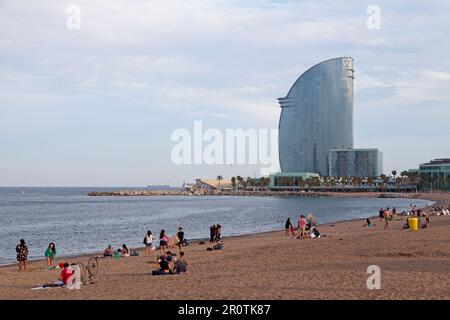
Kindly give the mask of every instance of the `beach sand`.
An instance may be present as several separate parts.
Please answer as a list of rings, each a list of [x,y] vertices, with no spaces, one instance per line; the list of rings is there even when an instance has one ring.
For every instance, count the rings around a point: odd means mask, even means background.
[[[375,218],[371,220],[377,225],[371,229],[362,227],[364,220],[358,220],[320,225],[318,229],[328,237],[317,239],[297,240],[285,236],[285,230],[224,239],[225,251],[205,251],[209,244],[201,245],[195,243],[183,248],[189,265],[187,275],[152,276],[147,273],[156,268],[156,252],[151,259],[144,256],[116,259],[100,259],[100,267],[94,283],[72,291],[65,288],[56,288],[41,290],[31,290],[32,287],[52,282],[58,277],[60,271],[44,271],[45,261],[30,262],[28,272],[18,272],[17,266],[0,267],[0,299],[218,299],[450,299],[450,216],[432,217],[430,228],[417,231],[401,230],[405,220],[392,222],[388,231],[383,229],[384,223]],[[369,290],[366,284],[369,275],[366,270],[372,264],[381,268],[381,289]],[[448,205],[450,194],[427,194],[420,197]],[[67,259],[57,259],[57,262],[87,262],[88,255]],[[171,250],[178,253],[178,249]]]

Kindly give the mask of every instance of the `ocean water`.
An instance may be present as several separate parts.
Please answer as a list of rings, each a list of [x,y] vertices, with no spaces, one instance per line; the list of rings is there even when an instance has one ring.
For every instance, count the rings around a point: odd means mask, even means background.
[[[124,243],[129,247],[139,247],[149,228],[157,238],[161,229],[165,229],[172,236],[180,225],[184,228],[186,239],[209,238],[209,225],[217,223],[222,225],[223,236],[240,235],[282,229],[288,216],[295,223],[300,213],[313,212],[319,223],[368,217],[377,214],[381,207],[395,207],[400,211],[409,209],[411,203],[421,208],[431,202],[426,200],[408,199],[351,198],[269,197],[205,196],[163,196],[141,197],[90,197],[86,195],[89,191],[112,191],[126,188],[0,188],[0,264],[15,262],[15,247],[21,238],[25,239],[29,248],[29,259],[43,258],[45,250],[49,242],[55,242],[59,256],[64,256],[101,251],[109,244],[116,248]]]

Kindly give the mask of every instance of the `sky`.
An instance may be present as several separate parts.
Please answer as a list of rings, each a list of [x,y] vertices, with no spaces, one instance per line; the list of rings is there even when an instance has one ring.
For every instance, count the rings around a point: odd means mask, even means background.
[[[280,111],[276,98],[285,96],[296,79],[310,67],[326,59],[343,56],[354,57],[354,125],[355,147],[377,147],[383,152],[385,173],[413,168],[434,158],[450,157],[450,25],[448,1],[280,1],[159,0],[27,1],[0,0],[0,186],[145,186],[149,184],[170,184],[176,186],[199,177],[259,176],[259,166],[250,164],[238,165],[174,164],[170,154],[176,142],[170,140],[174,130],[184,128],[193,133],[194,121],[202,121],[204,129],[277,129]],[[368,28],[367,21],[374,13],[366,11],[373,4],[380,9],[379,28]]]

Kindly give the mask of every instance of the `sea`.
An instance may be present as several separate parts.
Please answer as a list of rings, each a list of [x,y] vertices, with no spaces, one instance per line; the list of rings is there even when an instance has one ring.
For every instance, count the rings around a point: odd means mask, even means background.
[[[101,252],[109,245],[118,248],[124,243],[130,248],[141,247],[147,230],[151,230],[157,239],[161,229],[165,229],[169,235],[175,234],[179,226],[183,227],[187,240],[209,238],[209,227],[214,224],[221,224],[223,237],[258,233],[283,229],[285,221],[289,216],[295,224],[300,214],[312,212],[320,223],[370,217],[377,214],[381,207],[396,207],[399,212],[409,209],[412,204],[419,208],[431,204],[431,201],[403,198],[388,199],[351,197],[269,197],[247,196],[158,196],[136,197],[91,197],[86,194],[91,191],[142,190],[146,188],[94,188],[10,187],[0,187],[0,265],[9,264],[16,261],[15,248],[20,239],[24,238],[29,248],[29,260],[42,259],[49,242],[55,242],[59,257]]]

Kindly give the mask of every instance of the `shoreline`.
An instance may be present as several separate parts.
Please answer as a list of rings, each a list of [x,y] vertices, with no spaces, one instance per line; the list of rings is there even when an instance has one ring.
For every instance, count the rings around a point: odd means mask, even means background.
[[[68,260],[86,258],[94,256],[102,256],[104,252],[100,251],[95,252],[57,256],[57,260],[66,259]],[[360,197],[377,198],[381,193],[369,193],[363,192],[361,193],[330,193],[332,197]],[[257,235],[265,235],[284,231],[284,229],[273,230],[235,235],[224,237],[228,240],[237,239]],[[446,203],[435,199],[437,197],[424,198],[420,192],[417,197],[411,198],[407,197],[407,199],[415,200],[414,199],[433,201],[433,203],[427,206],[420,208],[426,211],[430,209],[434,206],[440,206]],[[347,223],[348,222],[365,221],[366,218],[354,218],[352,219],[348,219],[332,221],[320,224],[318,224],[319,227],[326,225]],[[196,238],[188,240],[189,245],[194,245],[199,242],[203,241],[206,243],[210,242],[208,238]],[[7,268],[17,266],[17,261],[4,264],[0,264],[0,270],[3,268]],[[34,264],[47,261],[44,258],[36,258],[38,259],[28,260],[28,265]],[[144,247],[130,248],[130,251],[135,251],[140,252],[144,251]],[[378,218],[375,214],[374,216],[368,216],[369,219]],[[439,198],[440,193],[436,195]],[[399,198],[405,198],[404,196]],[[430,198],[435,198],[434,200]]]
[[[191,300],[230,300],[340,299],[344,300],[379,299],[397,300],[414,299],[450,299],[448,271],[450,224],[450,216],[430,216],[430,227],[416,231],[402,229],[406,219],[391,221],[388,229],[384,230],[384,221],[374,218],[372,228],[363,227],[363,218],[319,224],[322,237],[318,239],[294,239],[292,235],[286,236],[284,229],[247,235],[224,237],[225,250],[208,251],[209,238],[204,246],[197,244],[197,240],[182,249],[188,262],[188,273],[184,275],[173,275],[164,277],[148,275],[157,267],[155,260],[159,250],[153,251],[150,257],[144,255],[142,246],[137,249],[141,256],[99,259],[99,271],[91,284],[82,286],[81,290],[56,289],[30,290],[38,286],[55,281],[60,272],[56,270],[44,270],[45,260],[36,261],[28,265],[27,272],[19,272],[16,264],[0,267],[0,299],[77,300],[139,300],[143,299],[168,300],[184,300],[187,294]],[[368,266],[378,265],[382,273],[382,290],[371,290],[367,288]],[[430,207],[450,204],[450,193],[438,195],[424,195],[425,200],[430,201]],[[94,253],[74,257],[65,261],[69,263],[80,261],[85,262],[88,257],[98,255]],[[63,261],[58,256],[53,264]],[[171,290],[170,288],[186,288],[186,290]],[[168,249],[178,254],[178,248]]]

